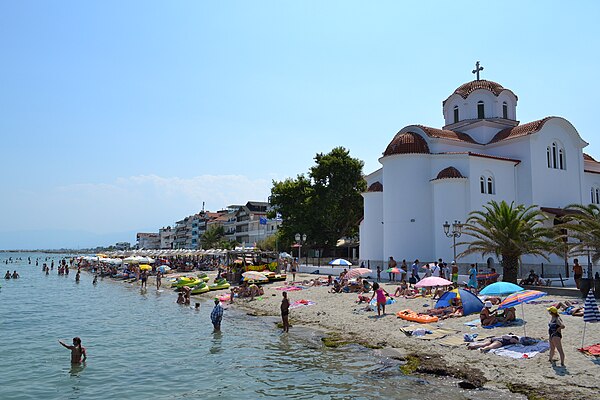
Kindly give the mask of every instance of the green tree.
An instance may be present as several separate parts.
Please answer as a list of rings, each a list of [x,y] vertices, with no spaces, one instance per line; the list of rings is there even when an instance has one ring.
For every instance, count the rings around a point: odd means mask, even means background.
[[[315,165],[311,167],[307,176],[301,174],[295,179],[289,179],[279,182],[274,181],[271,193],[271,203],[276,211],[283,215],[283,222],[280,228],[280,239],[282,246],[293,243],[295,233],[307,234],[307,246],[329,249],[335,247],[337,240],[342,237],[354,237],[358,231],[358,224],[363,214],[363,199],[361,195],[366,189],[366,183],[362,174],[363,162],[350,156],[349,151],[342,147],[337,147],[326,154],[319,153],[314,157]]]
[[[260,250],[267,251],[275,251],[277,250],[279,238],[278,237],[280,233],[278,232],[258,242],[256,248],[257,246]]]
[[[225,234],[223,226],[218,225],[218,226],[210,226],[202,236],[201,244],[203,249],[209,249],[219,247],[220,242],[224,239]]]
[[[484,207],[484,211],[474,211],[470,213],[467,221],[463,228],[463,233],[472,237],[473,241],[457,243],[457,245],[467,245],[467,249],[459,255],[463,256],[474,254],[480,254],[484,255],[494,254],[500,259],[503,272],[503,280],[509,282],[516,283],[520,258],[524,255],[537,255],[548,259],[547,254],[556,248],[555,241],[547,240],[556,237],[554,230],[543,226],[545,218],[541,212],[534,206],[515,205],[513,201],[509,206],[505,201],[499,202],[491,201]]]
[[[590,204],[586,206],[577,204],[572,204],[565,207],[566,215],[562,218],[567,224],[560,227],[568,229],[568,237],[576,240],[569,242],[571,253],[578,255],[587,255],[589,251],[593,263],[600,261],[600,207],[595,204]]]

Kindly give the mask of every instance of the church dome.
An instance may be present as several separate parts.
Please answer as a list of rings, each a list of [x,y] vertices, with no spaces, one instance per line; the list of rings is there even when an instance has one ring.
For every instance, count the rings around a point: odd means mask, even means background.
[[[378,181],[376,181],[368,187],[367,192],[383,192],[383,185]]]
[[[464,98],[467,98],[469,94],[476,90],[480,89],[487,90],[491,92],[497,97],[502,91],[507,90],[503,86],[498,83],[492,81],[484,80],[475,80],[470,82],[469,82],[462,85],[455,90],[453,94],[457,94]]]
[[[435,179],[459,178],[464,178],[464,177],[460,172],[459,170],[454,167],[450,166],[440,171]]]
[[[398,133],[389,144],[383,154],[384,156],[388,156],[396,154],[407,154],[422,153],[429,154],[430,152],[426,141],[419,134],[412,132]]]

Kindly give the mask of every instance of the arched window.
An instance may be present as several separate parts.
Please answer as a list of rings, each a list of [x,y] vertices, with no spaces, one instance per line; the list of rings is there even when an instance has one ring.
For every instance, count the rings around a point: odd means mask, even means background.
[[[552,158],[553,164],[552,162],[553,168],[557,168],[557,147],[556,143],[552,143]]]
[[[503,117],[504,119],[508,119],[508,106],[506,102],[503,102]]]
[[[600,189],[596,188],[595,190],[596,204],[600,204]]]
[[[457,106],[455,106],[453,112],[454,110],[454,123],[460,122],[459,121],[459,107]]]
[[[561,148],[559,151],[559,166],[558,164],[559,169],[563,170],[565,169],[564,156],[564,150]]]
[[[595,202],[595,191],[593,187],[591,189],[591,203],[594,204]]]
[[[490,194],[494,194],[493,180],[492,177],[488,177],[487,180],[487,193]]]
[[[547,147],[547,164],[548,168],[552,168],[551,153],[550,147]]]
[[[480,101],[477,103],[477,107],[478,119],[484,119],[485,117],[485,110],[484,103],[483,101]]]
[[[485,194],[486,192],[486,186],[485,179],[482,175],[480,178],[480,190],[482,194]]]

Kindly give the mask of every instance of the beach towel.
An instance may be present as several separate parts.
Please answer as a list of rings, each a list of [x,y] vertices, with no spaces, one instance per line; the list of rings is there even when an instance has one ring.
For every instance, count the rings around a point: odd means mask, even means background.
[[[310,306],[316,304],[315,302],[303,299],[302,300],[298,300],[292,303],[289,308],[292,309],[293,309],[305,306]]]
[[[464,325],[471,326],[471,327],[475,327],[480,325],[480,320],[479,318],[469,322],[465,322]]]
[[[445,337],[440,339],[437,343],[444,346],[450,346],[455,347],[462,346],[465,344],[463,336],[459,335],[449,335]]]
[[[548,350],[550,346],[548,341],[541,341],[537,343],[527,346],[520,344],[511,345],[502,347],[497,349],[493,349],[488,352],[493,353],[500,356],[512,358],[517,359],[525,359],[532,358],[539,354]]]
[[[600,356],[600,344],[596,344],[594,345],[578,349],[580,351],[587,355]]]
[[[304,289],[303,287],[297,286],[284,286],[280,287],[277,287],[276,290],[285,291],[287,292],[292,291],[299,291]]]
[[[487,329],[492,329],[498,327],[520,326],[523,325],[523,320],[519,319],[515,319],[514,321],[508,322],[507,323],[503,322],[498,322],[495,324],[487,326],[482,326],[482,328]]]

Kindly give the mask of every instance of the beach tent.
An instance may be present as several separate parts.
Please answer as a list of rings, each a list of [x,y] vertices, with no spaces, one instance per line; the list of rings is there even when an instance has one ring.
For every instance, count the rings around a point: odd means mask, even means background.
[[[463,307],[463,315],[467,315],[481,312],[484,306],[483,302],[474,294],[469,291],[462,289],[454,289],[454,290],[444,293],[439,299],[435,306],[436,309],[446,307],[451,305],[451,300],[457,297],[461,300]]]

